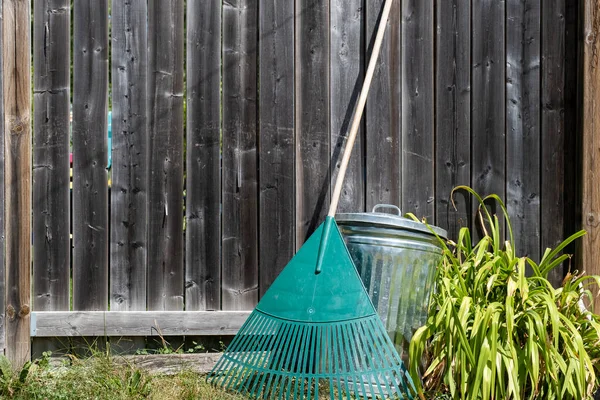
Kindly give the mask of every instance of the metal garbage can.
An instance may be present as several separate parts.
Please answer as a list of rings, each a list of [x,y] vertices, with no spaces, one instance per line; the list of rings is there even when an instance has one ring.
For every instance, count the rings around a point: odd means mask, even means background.
[[[442,257],[442,249],[438,240],[426,225],[403,217],[398,207],[389,205],[376,205],[371,213],[342,213],[336,215],[336,220],[355,264],[373,303],[399,353],[406,362],[408,345],[415,331],[426,322],[429,302],[434,284],[435,270]],[[445,239],[448,233],[441,228],[430,226],[436,234]],[[395,210],[396,215],[378,211],[385,209]]]

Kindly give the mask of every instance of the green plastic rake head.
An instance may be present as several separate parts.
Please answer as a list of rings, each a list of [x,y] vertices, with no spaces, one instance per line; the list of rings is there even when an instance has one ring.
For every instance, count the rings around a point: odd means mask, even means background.
[[[328,218],[309,239],[274,282],[238,333],[210,374],[208,380],[227,389],[239,392],[253,398],[318,399],[320,393],[332,399],[372,397],[411,399],[414,386],[369,298],[333,218]],[[317,260],[320,255],[323,267],[320,273],[316,271]],[[321,238],[326,242],[326,251],[319,254]]]

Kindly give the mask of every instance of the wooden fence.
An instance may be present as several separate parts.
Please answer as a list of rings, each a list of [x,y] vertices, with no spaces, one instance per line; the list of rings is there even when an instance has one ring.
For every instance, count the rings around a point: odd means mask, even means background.
[[[301,244],[324,218],[342,144],[358,93],[383,0],[74,0],[36,0],[33,4],[33,37],[29,40],[30,1],[4,0],[2,40],[4,106],[0,198],[5,207],[0,215],[3,244],[0,248],[0,289],[6,293],[6,338],[1,334],[0,342],[14,360],[29,358],[29,337],[116,335],[121,336],[150,336],[155,323],[172,335],[233,333]],[[567,161],[574,155],[576,142],[577,4],[572,0],[396,0],[340,204],[340,211],[368,211],[377,203],[392,203],[456,234],[459,226],[474,226],[475,204],[459,193],[456,212],[448,199],[453,186],[467,183],[483,194],[496,193],[506,200],[520,251],[535,258],[574,228],[576,167]],[[32,199],[33,282],[29,293],[29,195]],[[112,110],[112,167],[107,169],[107,111]],[[33,92],[29,91],[29,45],[33,51]],[[69,153],[73,152],[73,182],[69,183]],[[33,134],[30,142],[30,116],[33,120]]]

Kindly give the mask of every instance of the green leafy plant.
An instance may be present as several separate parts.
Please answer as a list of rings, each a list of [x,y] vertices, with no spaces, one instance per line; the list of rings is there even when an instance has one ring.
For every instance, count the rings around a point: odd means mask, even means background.
[[[432,299],[427,324],[415,332],[409,347],[410,372],[418,388],[421,398],[486,399],[590,399],[600,382],[598,376],[600,368],[600,318],[582,305],[594,303],[589,285],[600,283],[600,277],[569,272],[560,288],[555,289],[547,278],[549,272],[567,260],[569,256],[561,253],[567,245],[586,233],[580,230],[553,249],[547,249],[539,263],[516,255],[512,230],[505,206],[498,196],[492,195],[482,198],[470,188],[462,186],[454,190],[466,190],[478,200],[483,223],[484,237],[473,246],[469,229],[461,229],[456,243],[440,240],[445,251],[436,280],[436,291]],[[503,242],[498,217],[490,214],[484,203],[488,201],[496,201],[504,212],[509,239]]]

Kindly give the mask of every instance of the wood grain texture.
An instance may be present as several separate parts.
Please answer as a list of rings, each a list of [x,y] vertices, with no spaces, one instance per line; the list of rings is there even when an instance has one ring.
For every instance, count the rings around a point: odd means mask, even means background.
[[[33,181],[33,309],[43,311],[69,310],[70,254],[70,192],[69,185],[70,177],[69,164],[70,136],[70,5],[68,0],[43,0],[34,3],[34,35],[33,46],[34,84]]]
[[[402,40],[403,46],[402,69],[402,207],[403,213],[412,212],[419,218],[425,218],[431,222],[435,222],[434,181],[434,42],[433,38],[434,26],[434,0],[404,0],[402,4]]]
[[[329,2],[314,0],[296,0],[296,42],[295,55],[296,109],[295,116],[296,138],[296,248],[298,249],[324,219],[329,204],[330,190],[330,109],[329,105],[330,89],[329,21],[330,17]]]
[[[540,254],[540,203],[541,191],[540,168],[541,164],[540,155],[541,138],[540,115],[541,19],[541,0],[507,0],[506,41],[506,204],[511,220],[515,241],[515,247],[517,254],[539,260]],[[550,180],[549,186],[556,187]]]
[[[600,161],[597,156],[600,149],[600,72],[598,55],[600,51],[600,11],[594,0],[586,0],[583,5],[582,25],[583,31],[583,74],[582,78],[583,98],[582,108],[583,116],[583,172],[582,181],[583,187],[582,202],[583,212],[581,226],[588,232],[582,239],[582,255],[583,269],[588,274],[600,275],[600,265],[598,261],[600,257],[600,188],[599,182]],[[600,308],[600,297],[595,295],[595,310]]]
[[[505,0],[472,0],[472,73],[471,131],[473,132],[471,146],[472,178],[471,187],[481,195],[496,194],[505,200],[505,112],[506,108],[505,93]],[[479,221],[474,220],[473,239],[477,241],[480,236],[475,228],[480,226]],[[501,209],[492,203],[492,212],[501,215]],[[474,214],[479,205],[473,198],[472,205]]]
[[[145,312],[87,311],[79,312],[34,312],[32,317],[31,336],[36,337],[77,337],[86,336],[93,337],[102,336],[121,337],[148,336],[219,335],[235,335],[250,314],[246,311],[229,312],[199,311],[149,311]]]
[[[73,184],[73,307],[77,310],[102,310],[108,308],[108,205],[107,168],[107,119],[108,95],[108,0],[85,0],[74,3],[73,52]]]
[[[187,171],[186,194],[186,297],[185,304],[186,310],[219,310],[221,306],[221,209],[221,156],[220,151],[221,120],[220,111],[221,97],[220,93],[221,71],[221,0],[187,1]]]
[[[204,375],[210,372],[222,355],[221,353],[202,353],[198,354],[170,354],[166,355],[162,354],[152,355],[138,355],[115,357],[114,361],[118,364],[129,367],[133,366],[134,368],[143,370],[153,374],[168,375],[172,375],[187,371],[188,372],[192,371],[198,374]]]
[[[365,14],[362,0],[332,0],[330,4],[330,102],[331,150],[333,165],[331,180],[332,188],[337,178],[342,153],[345,148],[350,124],[363,82],[364,47],[363,38],[363,32],[365,25]],[[344,180],[344,184],[338,205],[337,212],[363,212],[365,208],[364,165],[364,129],[359,129]]]
[[[435,138],[436,150],[435,168],[436,174],[436,225],[448,230],[449,238],[456,240],[460,227],[471,227],[471,211],[469,198],[463,193],[454,193],[454,206],[450,198],[452,189],[458,185],[470,185],[471,98],[471,0],[437,0],[436,73],[435,83],[436,87],[436,134]]]
[[[257,238],[258,204],[257,159],[256,155],[257,143],[257,41],[258,17],[256,0],[236,0],[227,2],[223,6],[223,176],[222,271],[222,310],[239,310],[252,309],[258,301],[258,242]]]
[[[5,295],[6,307],[6,349],[5,354],[15,368],[20,368],[30,357],[30,330],[31,229],[31,215],[32,211],[31,196],[32,172],[31,127],[30,116],[31,111],[30,16],[30,1],[9,0],[3,2],[3,41],[2,46],[3,60],[3,92],[5,156],[4,170],[5,176],[5,233],[6,291]]]
[[[113,0],[111,20],[112,24],[112,76],[112,185],[111,189],[110,240],[110,300],[111,310],[122,311],[146,310],[147,251],[147,204],[148,184],[147,153],[148,145],[147,90],[147,5],[145,0]]]
[[[259,5],[259,68],[260,72],[259,121],[259,180],[260,184],[259,201],[259,281],[260,295],[264,294],[270,285],[293,256],[295,251],[295,218],[294,199],[295,195],[294,162],[294,32],[294,2],[283,2],[271,0],[260,0]]]
[[[565,142],[564,161],[564,204],[563,208],[564,230],[564,238],[581,229],[582,200],[581,202],[582,143],[580,103],[582,98],[579,86],[582,76],[579,60],[579,51],[581,35],[579,23],[580,4],[579,0],[565,0],[565,42],[564,46],[565,50],[564,122],[564,138]],[[565,249],[567,253],[576,255],[569,262],[564,264],[562,269],[557,272],[562,277],[569,267],[573,269],[580,269],[581,241],[577,241]]]
[[[382,45],[365,110],[365,167],[366,211],[371,211],[376,204],[386,204],[401,205],[401,148],[402,87],[401,70],[402,66],[401,13],[401,1],[394,1]],[[384,1],[380,0],[366,2],[366,15],[365,60],[370,57],[371,51]]]
[[[148,78],[149,158],[148,162],[149,174],[148,201],[148,272],[147,305],[150,310],[183,310],[184,282],[183,253],[183,53],[184,38],[183,17],[183,0],[149,0],[148,5]]]
[[[3,95],[0,101],[3,106],[0,109],[0,206],[0,299],[0,310],[5,310],[6,292],[6,269],[5,246],[6,242],[5,225],[5,146],[6,137],[5,124],[4,99],[4,71],[0,72],[0,93]],[[5,313],[0,311],[0,354],[4,354],[6,346],[5,338],[6,336]],[[4,66],[3,57],[4,59],[4,52],[3,9],[2,2],[0,2],[0,66]]]
[[[565,96],[565,7],[565,1],[559,0],[551,0],[542,2],[542,34],[541,103],[541,127],[543,134],[541,141],[541,209],[540,221],[541,243],[541,255],[548,247],[553,248],[563,240],[565,221],[563,214],[565,191],[564,192],[565,162],[564,156],[565,148],[565,126],[564,122]],[[560,267],[551,272],[549,277],[553,284],[557,285],[561,283],[564,274]],[[570,131],[573,136],[575,131]]]

